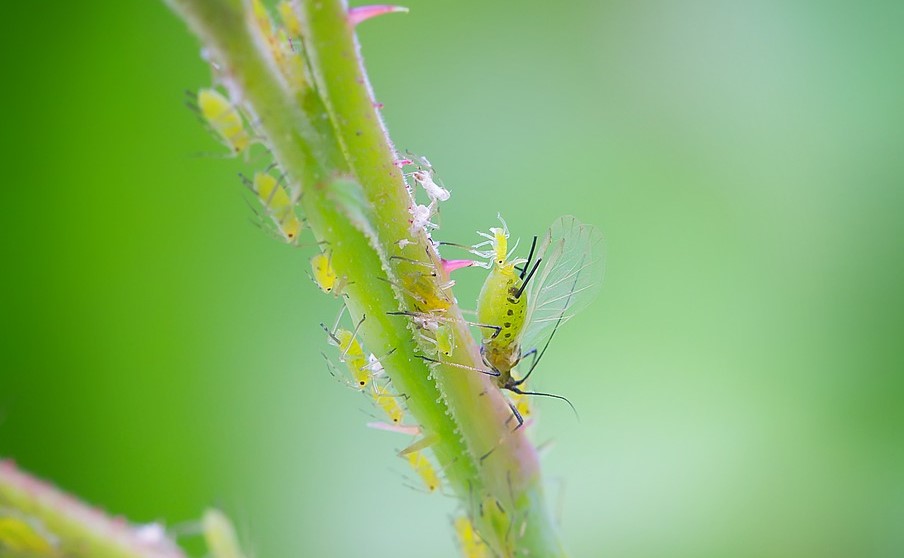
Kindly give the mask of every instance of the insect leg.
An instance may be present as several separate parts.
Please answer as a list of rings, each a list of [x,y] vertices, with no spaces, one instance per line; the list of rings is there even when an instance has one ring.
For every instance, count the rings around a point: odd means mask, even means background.
[[[456,367],[481,373],[485,375],[496,377],[502,375],[498,370],[485,370],[478,368],[452,362],[442,361],[421,355],[415,355],[415,357],[428,362]]]
[[[576,417],[579,421],[580,418],[574,406],[566,397],[554,394],[547,393],[541,392],[523,391],[514,385],[510,387],[506,388],[515,393],[522,395],[537,396],[541,396],[553,398],[561,400],[566,402],[570,406]]]

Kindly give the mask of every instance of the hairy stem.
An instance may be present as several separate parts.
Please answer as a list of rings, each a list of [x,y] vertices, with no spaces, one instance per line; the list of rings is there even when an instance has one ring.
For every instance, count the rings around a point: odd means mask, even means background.
[[[514,431],[508,404],[488,376],[470,369],[485,369],[477,346],[455,303],[444,312],[454,330],[455,349],[447,364],[436,365],[419,358],[430,351],[409,318],[389,313],[414,310],[409,293],[399,286],[415,273],[429,277],[429,296],[444,297],[441,285],[448,280],[425,230],[411,230],[409,209],[413,201],[395,161],[395,156],[372,97],[345,6],[339,0],[304,0],[296,6],[302,23],[304,49],[314,83],[301,94],[284,87],[257,35],[251,9],[239,0],[167,0],[201,39],[210,58],[215,62],[222,83],[254,118],[255,127],[291,184],[303,192],[300,202],[316,240],[329,251],[336,273],[348,279],[347,305],[354,322],[366,316],[359,334],[368,351],[385,357],[381,361],[397,392],[405,394],[408,410],[422,428],[436,439],[431,447],[447,478],[486,542],[501,556],[564,556],[545,506],[536,452],[521,430]],[[410,261],[415,259],[434,266],[433,277]]]
[[[152,528],[143,530],[119,518],[112,518],[45,483],[17,469],[11,461],[1,461],[0,466],[0,521],[3,525],[0,541],[0,556],[7,556],[4,552],[12,552],[11,556],[63,556],[75,558],[184,558],[184,553],[158,530]]]

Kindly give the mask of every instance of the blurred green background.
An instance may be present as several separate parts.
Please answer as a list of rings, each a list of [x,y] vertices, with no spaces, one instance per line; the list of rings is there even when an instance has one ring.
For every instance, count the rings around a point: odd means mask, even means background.
[[[501,210],[515,236],[530,236],[566,212],[599,226],[607,237],[607,272],[600,300],[561,330],[536,377],[535,387],[567,395],[581,412],[579,422],[562,403],[543,401],[536,439],[557,442],[544,461],[552,506],[560,511],[563,537],[575,557],[832,557],[904,555],[904,487],[902,309],[904,209],[904,5],[900,2],[522,2],[410,1],[411,13],[366,23],[359,32],[373,84],[397,146],[428,155],[454,196],[443,206],[441,239],[472,243]],[[95,504],[135,520],[181,524],[215,503],[231,513],[261,556],[454,556],[447,518],[456,501],[404,488],[407,468],[392,454],[404,441],[366,428],[368,406],[330,379],[320,353],[326,347],[318,323],[335,318],[337,302],[318,294],[305,274],[310,251],[285,247],[254,227],[236,173],[248,168],[239,161],[195,156],[221,149],[183,105],[183,91],[210,83],[194,37],[159,1],[14,3],[6,7],[2,43],[4,199],[0,453]],[[465,269],[457,293],[471,307],[483,273]]]

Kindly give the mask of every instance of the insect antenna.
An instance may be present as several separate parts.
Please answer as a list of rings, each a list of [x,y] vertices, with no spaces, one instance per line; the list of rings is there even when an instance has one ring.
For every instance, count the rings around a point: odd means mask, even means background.
[[[577,413],[576,409],[572,403],[566,397],[554,394],[542,392],[523,391],[515,386],[510,387],[506,388],[520,395],[539,396],[543,396],[558,399],[566,402],[571,408],[575,415],[578,420],[580,420],[579,414]]]

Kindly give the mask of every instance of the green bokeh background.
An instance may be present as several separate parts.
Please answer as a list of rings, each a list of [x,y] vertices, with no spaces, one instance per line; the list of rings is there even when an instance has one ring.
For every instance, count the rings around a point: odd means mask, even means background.
[[[607,240],[607,271],[601,297],[590,309],[563,328],[537,374],[535,387],[567,395],[581,413],[578,421],[562,403],[543,401],[536,439],[556,441],[543,463],[568,549],[580,557],[851,557],[904,555],[904,485],[902,317],[904,206],[904,4],[897,2],[517,2],[411,0],[412,13],[366,23],[360,34],[370,74],[396,145],[428,155],[454,195],[443,207],[441,238],[468,243],[502,211],[516,237],[539,233],[558,215],[571,213],[602,228]],[[405,489],[406,466],[392,455],[405,441],[364,428],[368,409],[360,397],[336,384],[325,371],[319,322],[334,319],[338,303],[317,293],[305,273],[310,251],[283,246],[254,227],[236,173],[247,168],[241,161],[194,156],[221,149],[183,105],[183,92],[210,82],[195,39],[160,2],[17,2],[6,7],[2,40],[4,200],[0,453],[95,504],[138,521],[186,522],[215,503],[234,516],[261,556],[454,556],[447,519],[455,500]],[[463,270],[458,297],[471,306],[482,272]]]

